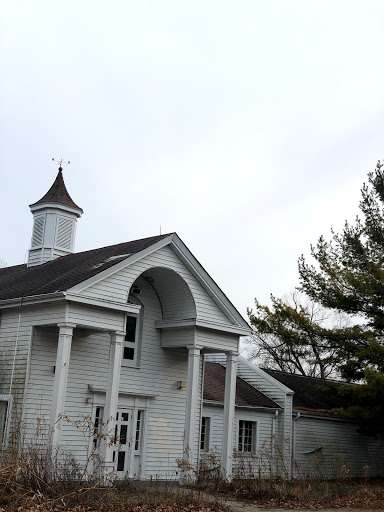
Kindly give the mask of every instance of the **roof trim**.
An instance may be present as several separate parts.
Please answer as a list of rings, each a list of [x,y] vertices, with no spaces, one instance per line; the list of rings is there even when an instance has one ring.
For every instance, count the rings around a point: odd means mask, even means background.
[[[238,362],[250,369],[252,370],[267,381],[274,385],[283,392],[289,395],[293,395],[295,393],[291,389],[286,386],[278,381],[278,380],[274,378],[241,356],[238,357]],[[247,379],[242,379],[245,380]]]
[[[47,202],[40,203],[33,205],[29,206],[32,213],[40,211],[40,210],[49,209],[49,210],[56,209],[59,211],[65,211],[76,214],[77,217],[81,217],[83,210],[79,208],[78,209],[61,203],[56,203],[47,201]]]
[[[248,330],[243,327],[231,325],[232,324],[224,324],[196,319],[190,319],[188,320],[161,320],[155,322],[155,327],[159,329],[174,329],[188,327],[197,327],[220,331],[228,332],[236,334],[243,336],[248,334]]]
[[[235,404],[235,409],[247,409],[267,411],[273,412],[276,411],[281,411],[283,408],[277,404],[276,403],[276,407],[265,407],[261,406],[243,405],[239,405]],[[203,404],[209,406],[219,406],[223,407],[224,403],[219,401],[203,399]]]
[[[245,336],[251,334],[251,328],[234,306],[185,245],[175,232],[170,235],[137,253],[104,270],[92,277],[68,289],[67,291],[77,293],[81,293],[87,288],[95,284],[160,249],[168,245],[173,249],[177,256],[185,263],[187,267],[203,287],[207,291],[214,301],[227,317],[231,321],[236,325],[245,328],[241,336]]]
[[[221,310],[238,325],[242,326],[248,331],[246,335],[251,334],[252,330],[249,325],[224,293],[206,271],[199,262],[193,255],[176,233],[174,233],[172,243],[173,248],[175,248],[178,255],[187,265],[193,274],[206,290],[209,290],[212,297]]]

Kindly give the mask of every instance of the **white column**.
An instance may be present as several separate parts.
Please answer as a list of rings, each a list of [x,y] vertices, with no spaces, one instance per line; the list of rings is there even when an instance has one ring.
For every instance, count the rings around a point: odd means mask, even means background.
[[[196,433],[196,428],[198,396],[198,388],[200,368],[200,353],[202,346],[187,346],[188,350],[188,374],[186,394],[186,409],[184,435],[184,457],[188,462],[193,463],[195,459]]]
[[[225,387],[224,407],[223,428],[222,460],[221,465],[222,475],[225,480],[231,479],[232,473],[233,444],[234,422],[235,405],[236,385],[237,358],[239,354],[232,352],[227,353]]]
[[[52,446],[56,447],[60,444],[61,432],[61,422],[59,418],[64,412],[67,382],[73,330],[77,325],[70,323],[64,323],[62,324],[58,324],[59,330],[58,344],[55,371],[50,419],[50,426],[52,430]]]
[[[125,332],[115,331],[117,332],[111,332],[109,361],[107,386],[106,393],[106,398],[103,416],[104,426],[104,438],[101,444],[102,455],[104,463],[103,468],[104,477],[109,475],[113,470],[114,463],[113,460],[113,452],[114,448],[110,438],[114,435],[117,409],[121,366],[123,350],[123,345]]]

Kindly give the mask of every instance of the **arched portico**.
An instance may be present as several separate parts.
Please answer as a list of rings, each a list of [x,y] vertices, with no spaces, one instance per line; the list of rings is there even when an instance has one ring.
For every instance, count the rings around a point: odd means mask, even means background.
[[[157,294],[162,310],[163,321],[195,319],[197,315],[195,301],[192,293],[188,285],[185,281],[178,273],[171,269],[164,267],[154,267],[145,271],[135,281],[130,288],[129,295],[135,295],[135,288],[140,290],[138,283],[140,278],[144,278],[150,284]]]

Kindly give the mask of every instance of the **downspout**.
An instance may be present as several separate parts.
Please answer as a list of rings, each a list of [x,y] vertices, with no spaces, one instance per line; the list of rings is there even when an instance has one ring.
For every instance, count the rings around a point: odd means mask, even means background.
[[[292,428],[292,457],[291,461],[292,475],[293,477],[295,460],[296,444],[296,423],[302,414],[298,411],[293,419]]]
[[[275,456],[276,436],[276,425],[278,418],[279,412],[281,411],[276,410],[272,419],[272,423],[271,444],[271,471],[270,469],[271,475],[269,476],[272,476],[272,467],[274,467],[274,470],[277,471],[277,465],[275,460]]]

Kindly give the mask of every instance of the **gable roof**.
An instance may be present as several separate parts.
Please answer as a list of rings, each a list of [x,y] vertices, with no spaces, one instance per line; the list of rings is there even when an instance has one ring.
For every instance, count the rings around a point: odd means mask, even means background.
[[[298,409],[316,411],[329,411],[334,408],[342,407],[344,403],[343,398],[331,391],[325,389],[327,382],[333,382],[328,380],[313,377],[309,377],[296,374],[292,374],[276,370],[267,369],[263,369],[263,371],[294,391],[293,400],[293,408]]]
[[[212,362],[205,362],[204,379],[204,391],[203,396],[204,400],[224,403],[225,385],[225,369],[221,364]],[[247,407],[258,407],[276,409],[280,409],[280,406],[244,380],[237,376],[236,383],[236,396],[235,400],[236,406]]]
[[[83,214],[83,210],[73,201],[68,192],[65,185],[62,173],[62,168],[60,167],[56,178],[50,189],[48,191],[40,200],[28,206],[33,207],[39,204],[50,203],[55,203],[71,207],[80,210]]]
[[[22,265],[0,269],[0,301],[15,301],[22,298],[69,291],[77,293],[81,293],[89,286],[117,272],[153,251],[168,245],[205,289],[231,322],[237,329],[236,333],[242,335],[250,335],[251,329],[245,320],[228,298],[189,250],[176,233],[171,233],[132,241],[83,252],[62,256],[52,261],[39,265],[29,267]]]
[[[102,271],[115,265],[129,256],[138,253],[159,241],[169,236],[169,234],[165,234],[147,238],[63,256],[43,264],[29,267],[25,264],[11,267],[0,268],[0,300],[12,299],[65,291],[79,283],[96,275]]]

